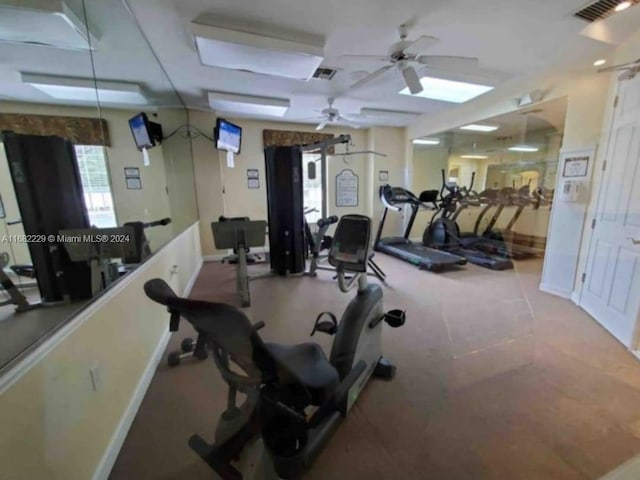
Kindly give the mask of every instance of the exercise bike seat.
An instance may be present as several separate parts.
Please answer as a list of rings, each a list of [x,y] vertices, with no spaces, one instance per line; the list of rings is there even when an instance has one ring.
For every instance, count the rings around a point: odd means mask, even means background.
[[[265,348],[279,364],[287,370],[311,395],[311,403],[316,406],[323,404],[331,395],[340,382],[337,370],[330,364],[321,348],[317,343],[307,343],[287,345],[273,343],[264,343]]]

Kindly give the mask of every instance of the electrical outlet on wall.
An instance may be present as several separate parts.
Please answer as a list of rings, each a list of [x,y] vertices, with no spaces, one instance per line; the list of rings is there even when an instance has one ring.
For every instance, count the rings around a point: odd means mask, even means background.
[[[98,393],[102,388],[102,369],[100,365],[95,365],[89,370],[93,391]]]

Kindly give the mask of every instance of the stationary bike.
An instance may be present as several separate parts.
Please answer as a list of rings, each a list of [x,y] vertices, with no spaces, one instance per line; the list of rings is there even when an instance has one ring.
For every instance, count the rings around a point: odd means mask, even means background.
[[[176,330],[181,317],[190,322],[211,349],[214,360],[229,388],[227,409],[219,419],[213,444],[209,444],[197,435],[192,436],[189,445],[222,479],[299,479],[312,463],[350,409],[371,376],[392,379],[396,368],[381,355],[381,335],[383,322],[397,328],[405,323],[405,313],[401,310],[383,311],[382,290],[379,285],[368,285],[366,271],[369,256],[371,221],[367,216],[345,215],[338,223],[328,260],[336,269],[340,291],[346,292],[357,286],[357,293],[347,307],[339,323],[332,314],[319,314],[311,333],[321,332],[335,336],[329,360],[318,344],[309,342],[292,345],[263,342],[258,332],[264,323],[252,324],[242,311],[230,305],[179,298],[162,279],[149,280],[144,286],[147,297],[166,306],[171,315],[170,329]],[[242,405],[236,406],[236,395],[239,390],[247,396]],[[344,278],[347,272],[354,274],[349,281]]]

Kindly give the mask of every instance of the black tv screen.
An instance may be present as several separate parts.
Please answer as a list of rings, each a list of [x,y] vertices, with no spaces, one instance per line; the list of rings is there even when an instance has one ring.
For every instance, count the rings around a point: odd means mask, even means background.
[[[242,132],[242,128],[226,120],[218,118],[214,132],[214,136],[216,148],[220,150],[230,151],[236,154],[240,152]]]
[[[150,148],[156,145],[152,135],[148,118],[144,111],[129,119],[129,125],[137,147],[140,151],[144,148]]]

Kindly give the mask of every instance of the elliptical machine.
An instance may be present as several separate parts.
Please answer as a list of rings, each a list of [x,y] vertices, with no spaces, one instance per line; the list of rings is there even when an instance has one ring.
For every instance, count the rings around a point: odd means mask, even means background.
[[[328,257],[328,254],[320,254],[324,250],[330,250],[334,238],[326,234],[331,225],[339,222],[339,217],[335,215],[325,218],[321,218],[317,220],[317,230],[314,235],[305,217],[305,234],[311,259],[309,268],[304,274],[316,278],[318,270],[323,270],[335,273],[335,268],[331,266],[326,266],[323,261]],[[371,272],[367,271],[367,275],[374,276],[384,283],[386,282],[386,274],[378,264],[373,260],[374,254],[372,251],[367,262],[368,268]]]
[[[442,249],[453,254],[465,257],[471,263],[494,270],[504,270],[513,268],[513,264],[510,259],[499,256],[492,255],[475,248],[473,244],[467,244],[463,241],[459,226],[456,221],[457,215],[461,212],[459,206],[465,195],[472,191],[475,175],[474,171],[469,188],[461,188],[454,184],[447,183],[445,177],[445,169],[441,170],[442,178],[442,186],[439,194],[440,200],[436,210],[423,234],[423,245],[433,248]],[[432,191],[422,193],[432,194]]]
[[[196,434],[188,441],[192,449],[223,479],[298,479],[312,463],[341,421],[347,414],[371,376],[392,379],[396,368],[381,355],[381,329],[384,322],[395,328],[405,323],[405,312],[400,310],[383,311],[382,290],[380,285],[368,285],[366,271],[369,256],[371,220],[367,217],[358,215],[345,215],[339,222],[329,255],[329,262],[336,268],[340,290],[346,292],[357,286],[357,294],[351,301],[338,324],[334,315],[323,312],[316,320],[311,335],[321,332],[335,336],[329,360],[316,342],[290,345],[263,342],[258,333],[264,322],[252,325],[243,312],[230,305],[179,298],[162,279],[149,280],[144,286],[147,297],[167,307],[171,315],[170,329],[176,331],[181,317],[191,323],[211,349],[214,360],[229,389],[227,410],[220,416],[213,444],[209,444]],[[236,406],[236,395],[239,390],[247,396],[242,405]],[[345,272],[354,273],[350,280],[345,279]],[[239,464],[231,465],[238,458]]]

